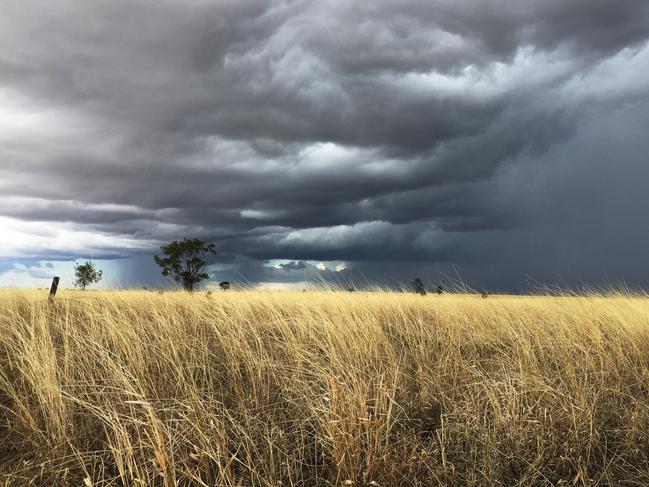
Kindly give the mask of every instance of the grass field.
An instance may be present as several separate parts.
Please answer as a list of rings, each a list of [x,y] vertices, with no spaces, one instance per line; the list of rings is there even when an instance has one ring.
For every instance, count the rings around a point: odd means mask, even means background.
[[[649,485],[649,298],[628,296],[590,297],[421,296],[397,293],[273,292],[164,293],[148,292],[61,292],[55,305],[47,306],[45,292],[0,291],[0,480],[7,485],[154,485],[241,486],[344,485],[371,486],[424,485]]]

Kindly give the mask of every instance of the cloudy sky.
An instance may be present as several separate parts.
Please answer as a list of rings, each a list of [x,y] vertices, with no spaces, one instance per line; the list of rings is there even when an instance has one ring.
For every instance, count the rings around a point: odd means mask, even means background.
[[[74,259],[93,258],[105,272],[104,286],[163,283],[151,257],[162,242],[193,235],[216,243],[220,253],[209,268],[213,277],[257,284],[302,282],[320,278],[341,282],[394,284],[418,276],[431,285],[459,277],[470,287],[520,291],[544,284],[565,286],[619,284],[649,287],[649,3],[645,0],[425,0],[396,1],[94,0],[0,0],[0,285],[43,286],[56,273],[68,283]]]

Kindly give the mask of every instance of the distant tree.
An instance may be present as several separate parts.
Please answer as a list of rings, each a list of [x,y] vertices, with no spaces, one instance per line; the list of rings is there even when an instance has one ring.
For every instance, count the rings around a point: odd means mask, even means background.
[[[228,281],[223,281],[219,283],[219,286],[221,290],[226,291],[230,289],[230,282]]]
[[[439,285],[438,287],[437,285],[436,291],[438,295],[439,295],[443,294],[444,290],[443,286]]]
[[[82,264],[77,264],[74,269],[75,271],[75,285],[79,287],[85,291],[86,287],[91,284],[96,283],[100,281],[102,277],[102,271],[95,268],[93,262],[88,261]]]
[[[412,280],[412,284],[416,293],[418,293],[423,296],[427,295],[426,294],[426,291],[423,282],[420,278],[416,278]]]
[[[209,254],[216,254],[214,244],[207,244],[203,241],[199,239],[190,239],[186,238],[181,241],[174,241],[166,245],[160,247],[164,255],[163,257],[155,255],[154,260],[162,269],[162,276],[171,276],[173,280],[183,286],[185,290],[192,292],[201,281],[209,279],[209,275],[205,271],[207,264],[204,258]]]

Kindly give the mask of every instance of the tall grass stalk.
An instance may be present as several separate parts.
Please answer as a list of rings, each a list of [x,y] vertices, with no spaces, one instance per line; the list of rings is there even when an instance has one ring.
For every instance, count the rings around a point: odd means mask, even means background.
[[[148,485],[245,486],[378,485],[643,485],[649,484],[649,299],[623,294],[606,297],[521,297],[458,295],[427,295],[378,292],[235,292],[219,293],[85,292],[62,291],[55,305],[48,306],[46,296],[35,292],[0,291],[0,479],[7,485]]]

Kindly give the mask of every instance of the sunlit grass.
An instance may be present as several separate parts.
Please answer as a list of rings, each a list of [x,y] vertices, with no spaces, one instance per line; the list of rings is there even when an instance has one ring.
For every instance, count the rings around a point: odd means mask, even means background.
[[[649,299],[640,296],[578,297],[520,297],[464,295],[421,296],[403,293],[293,292],[239,292],[187,293],[61,291],[54,306],[48,306],[46,292],[0,291],[0,478],[8,485],[147,485],[381,485],[556,485],[564,482],[580,485],[649,485]]]

